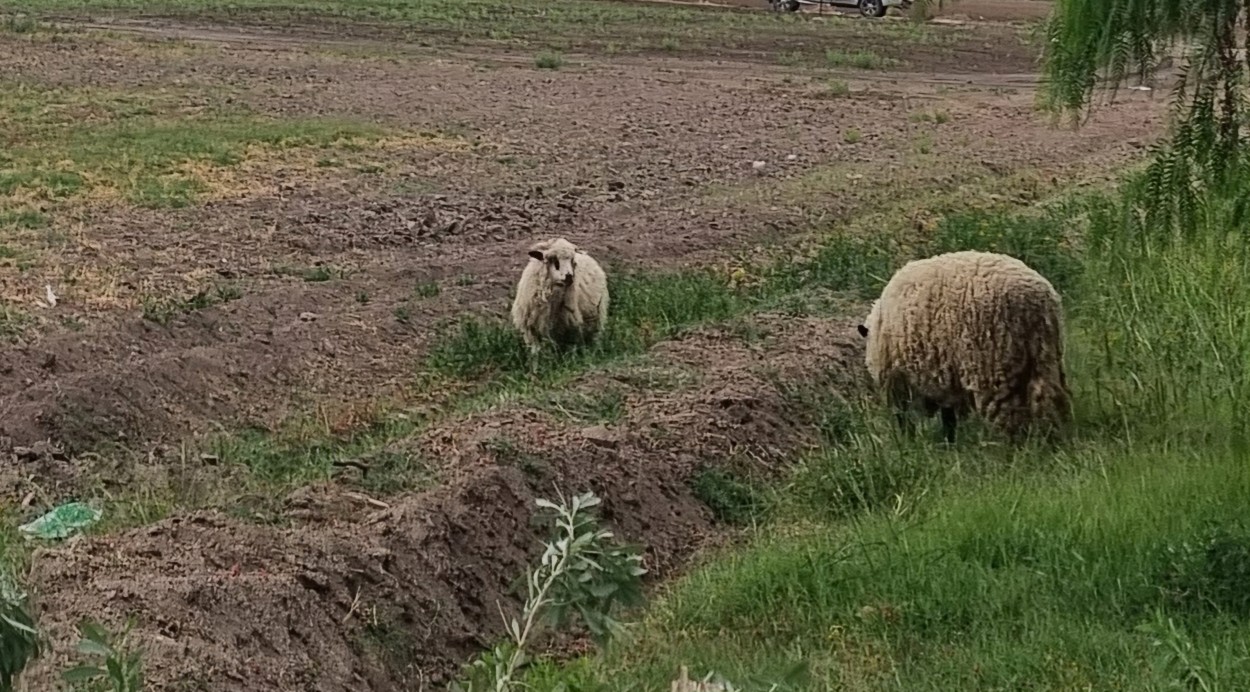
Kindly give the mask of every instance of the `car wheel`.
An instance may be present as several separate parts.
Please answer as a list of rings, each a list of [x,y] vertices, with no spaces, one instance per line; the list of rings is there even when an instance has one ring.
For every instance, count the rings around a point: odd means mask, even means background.
[[[861,14],[866,17],[874,17],[878,18],[883,17],[886,13],[886,9],[883,0],[860,0],[859,7]]]
[[[783,6],[785,10],[791,12],[796,12],[800,10],[801,4],[796,0],[790,0],[787,2],[785,2]]]

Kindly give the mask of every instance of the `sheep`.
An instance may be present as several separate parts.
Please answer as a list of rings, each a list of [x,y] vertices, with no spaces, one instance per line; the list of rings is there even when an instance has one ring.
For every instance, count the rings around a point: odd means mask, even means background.
[[[917,404],[927,418],[940,411],[945,440],[954,443],[957,419],[973,409],[1015,442],[1033,423],[1044,422],[1056,427],[1071,420],[1071,400],[1063,364],[1063,318],[1060,297],[1049,281],[1020,260],[1003,254],[961,250],[910,262],[895,272],[857,330],[866,340],[865,363],[875,384],[884,389],[904,433],[912,432],[907,410]]]
[[[513,323],[531,354],[538,354],[543,341],[550,341],[558,345],[566,345],[572,342],[594,343],[607,322],[609,297],[606,275],[597,261],[564,238],[556,238],[536,243],[528,249],[530,259],[520,278],[511,311]]]

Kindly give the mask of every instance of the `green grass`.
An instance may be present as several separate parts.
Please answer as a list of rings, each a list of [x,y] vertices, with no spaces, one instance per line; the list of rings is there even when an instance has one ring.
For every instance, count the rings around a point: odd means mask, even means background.
[[[640,639],[573,673],[587,690],[661,689],[683,663],[699,674],[713,670],[733,680],[776,675],[797,662],[808,665],[809,679],[796,690],[850,689],[1153,689],[1182,675],[1150,666],[1161,661],[1154,634],[1137,630],[1160,615],[1174,619],[1198,658],[1219,655],[1207,676],[1234,690],[1250,684],[1248,626],[1243,619],[1250,536],[1240,510],[1250,498],[1250,481],[1243,457],[1175,452],[1115,459],[1093,450],[1072,456],[1071,464],[1089,469],[1087,474],[1044,473],[1022,469],[991,481],[945,488],[908,513],[881,512],[852,524],[829,524],[762,532],[746,550],[721,555],[673,588],[644,623]]]
[[[909,121],[917,123],[925,123],[944,124],[950,121],[951,117],[948,111],[936,111],[932,112],[924,111],[919,111],[912,113],[909,117]]]
[[[18,34],[27,34],[37,32],[44,28],[40,22],[31,16],[25,15],[8,15],[0,19],[0,31]]]
[[[508,321],[467,317],[452,325],[434,347],[427,363],[432,371],[463,378],[481,378],[495,375],[523,377],[534,368],[548,376],[642,352],[658,341],[671,337],[691,326],[725,319],[743,313],[752,303],[752,298],[728,288],[726,278],[712,272],[694,271],[685,273],[650,273],[618,274],[610,283],[612,305],[609,325],[599,344],[562,354],[548,354],[531,363],[518,335]]]
[[[575,424],[589,425],[596,424],[610,424],[618,422],[624,414],[624,396],[618,389],[602,388],[592,392],[585,392],[574,390],[562,391],[540,390],[530,397],[531,403]]]
[[[236,167],[246,157],[251,146],[274,151],[345,146],[377,139],[387,132],[370,124],[321,119],[277,120],[214,106],[194,116],[179,115],[181,100],[197,95],[187,90],[118,92],[96,89],[47,88],[22,82],[6,82],[0,90],[0,117],[18,144],[0,153],[0,201],[7,196],[31,195],[59,201],[92,192],[113,194],[141,207],[174,208],[188,206],[216,182],[203,177],[204,169]],[[9,220],[0,216],[0,223],[32,223],[33,216]]]
[[[389,447],[388,443],[416,432],[421,422],[397,416],[381,418],[354,430],[336,434],[324,429],[322,420],[294,420],[275,431],[245,430],[221,434],[205,442],[214,466],[207,467],[201,462],[196,467],[210,470],[211,476],[193,471],[184,474],[176,464],[170,468],[171,476],[164,484],[133,488],[100,497],[107,509],[105,518],[92,531],[98,533],[108,533],[158,522],[176,512],[210,507],[220,509],[238,518],[259,523],[284,523],[284,499],[297,488],[334,479],[340,484],[371,494],[382,495],[423,489],[433,481],[433,465],[408,451]]]
[[[903,64],[901,60],[892,58],[868,51],[862,51],[846,52],[832,49],[828,49],[825,53],[825,62],[829,67],[838,68],[843,68],[847,67],[865,70],[881,70],[899,66]]]
[[[749,525],[762,518],[767,510],[767,501],[762,491],[749,482],[740,478],[729,472],[718,468],[706,468],[696,475],[691,484],[695,496],[707,506],[718,521],[733,525]]]
[[[1084,689],[1245,689],[1250,683],[1250,487],[1250,356],[1250,257],[1241,211],[1250,182],[1208,201],[1203,227],[1184,240],[1163,237],[1143,223],[1133,185],[1125,197],[1075,199],[1023,214],[974,213],[948,218],[930,238],[840,242],[840,247],[773,274],[774,284],[815,281],[871,294],[902,258],[968,247],[1015,253],[1048,276],[1063,293],[1069,316],[1068,365],[1076,403],[1076,435],[1064,444],[1008,448],[972,421],[953,448],[939,444],[936,423],[917,439],[900,439],[889,416],[874,400],[838,402],[818,379],[787,394],[824,413],[817,422],[824,445],[801,459],[785,484],[768,490],[716,473],[698,479],[698,493],[723,519],[740,522],[771,518],[742,546],[710,555],[692,573],[666,589],[630,636],[605,652],[563,664],[541,663],[529,676],[535,687],[586,690],[664,689],[682,665],[763,689],[819,690]],[[764,514],[753,498],[765,492]],[[788,676],[800,665],[806,677]]]
[[[142,302],[142,313],[145,319],[164,326],[178,317],[238,299],[243,293],[236,287],[228,284],[200,291],[188,297],[145,297]]]
[[[0,342],[21,335],[32,322],[32,317],[17,308],[0,302]]]

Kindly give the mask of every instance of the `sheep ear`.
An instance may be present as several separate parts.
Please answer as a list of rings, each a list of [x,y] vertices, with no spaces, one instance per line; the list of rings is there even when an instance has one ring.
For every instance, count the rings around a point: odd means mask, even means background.
[[[868,328],[862,324],[857,325],[857,329],[861,337],[867,337],[869,332]]]
[[[543,253],[539,250],[535,249],[531,249],[528,253],[529,256],[539,261],[544,261],[544,257]]]

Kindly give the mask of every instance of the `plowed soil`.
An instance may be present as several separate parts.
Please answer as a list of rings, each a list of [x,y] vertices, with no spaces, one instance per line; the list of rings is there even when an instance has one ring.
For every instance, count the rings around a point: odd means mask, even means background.
[[[53,222],[59,241],[21,272],[0,262],[0,297],[29,317],[0,358],[0,499],[23,503],[21,517],[89,491],[88,475],[132,479],[134,463],[163,464],[161,454],[222,430],[274,430],[302,414],[412,397],[415,374],[444,322],[466,314],[502,314],[532,239],[565,235],[616,269],[714,265],[763,245],[779,245],[863,213],[944,192],[1026,178],[1041,186],[1107,176],[1130,162],[1158,134],[1165,104],[1150,92],[1127,92],[1078,130],[1053,128],[1035,112],[1035,60],[1018,26],[994,22],[1033,17],[1036,1],[978,3],[998,13],[936,39],[911,43],[885,37],[831,45],[900,58],[886,70],[780,64],[789,39],[732,50],[568,52],[559,70],[537,70],[534,56],[476,42],[439,44],[428,36],[358,24],[276,26],[270,19],[60,17],[76,29],[57,38],[0,33],[0,71],[14,82],[64,90],[139,91],[173,97],[184,114],[227,104],[273,120],[328,116],[372,123],[391,132],[355,170],[293,156],[213,172],[204,199],[185,208],[147,209],[112,198],[80,200],[68,220]],[[561,385],[574,393],[620,392],[620,417],[599,426],[520,401],[443,417],[417,436],[395,440],[387,452],[428,462],[429,481],[420,490],[368,495],[348,480],[308,486],[290,493],[273,523],[257,524],[218,510],[177,511],[151,525],[92,536],[34,555],[29,583],[55,648],[33,673],[30,689],[49,689],[57,668],[69,659],[73,624],[87,615],[115,625],[134,615],[154,690],[388,690],[437,688],[465,659],[498,641],[499,610],[517,607],[508,589],[538,548],[533,498],[593,490],[605,499],[604,516],[626,538],[646,545],[650,578],[665,579],[723,530],[689,485],[702,468],[736,463],[746,473],[770,474],[815,440],[806,410],[784,395],[786,385],[814,378],[850,395],[861,383],[855,319],[800,319],[766,315],[753,318],[762,340],[711,328],[653,348],[643,361]],[[232,299],[155,321],[144,306],[156,298],[191,296],[227,284],[239,290]],[[184,453],[200,476],[225,475],[230,462]],[[37,305],[48,287],[59,297],[55,308]]]
[[[644,544],[651,578],[666,578],[716,530],[713,517],[692,492],[690,482],[700,470],[735,462],[758,474],[769,475],[812,440],[812,423],[781,392],[821,372],[837,387],[859,356],[853,323],[763,317],[768,338],[752,349],[715,330],[657,347],[645,368],[609,376],[588,376],[568,385],[571,392],[594,393],[611,386],[622,392],[624,415],[610,426],[579,426],[546,412],[515,405],[437,427],[406,443],[403,452],[438,461],[438,488],[381,503],[336,486],[305,487],[286,499],[287,529],[246,524],[217,513],[196,513],[38,555],[31,579],[46,607],[43,624],[57,641],[69,639],[80,618],[138,619],[154,689],[359,690],[417,689],[443,683],[462,661],[493,644],[499,632],[499,604],[511,604],[512,586],[544,534],[530,523],[535,497],[592,490],[606,500],[601,515],[628,540]],[[658,372],[690,375],[686,385],[658,394],[637,383]],[[43,674],[66,661],[63,654],[44,661]]]

